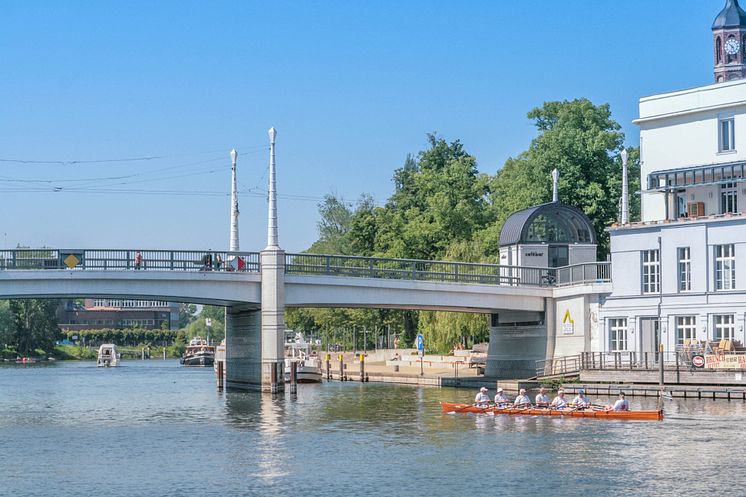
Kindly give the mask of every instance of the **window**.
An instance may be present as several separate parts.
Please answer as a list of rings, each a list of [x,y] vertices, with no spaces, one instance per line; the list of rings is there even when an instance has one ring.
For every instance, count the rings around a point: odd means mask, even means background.
[[[720,186],[721,194],[721,213],[734,213],[738,212],[737,207],[737,202],[738,192],[737,183],[725,183]]]
[[[642,275],[643,293],[646,294],[658,293],[660,290],[660,267],[659,250],[647,250],[642,252]]]
[[[681,345],[685,343],[686,340],[691,341],[696,339],[696,316],[678,316],[676,319],[677,344]]]
[[[733,243],[725,245],[719,245],[715,246],[715,290],[731,290],[735,289],[735,252]]]
[[[627,318],[613,318],[609,320],[610,351],[623,351],[627,350]]]
[[[716,315],[713,317],[714,327],[713,339],[717,341],[722,340],[733,340],[735,335],[735,316],[731,313],[726,315]]]
[[[733,117],[719,119],[719,151],[722,152],[735,150],[734,121]]]
[[[679,286],[678,284],[679,291],[691,291],[691,268],[690,247],[680,247],[678,250],[678,270]]]
[[[722,42],[720,37],[717,37],[716,42],[716,64],[720,64],[722,61]]]

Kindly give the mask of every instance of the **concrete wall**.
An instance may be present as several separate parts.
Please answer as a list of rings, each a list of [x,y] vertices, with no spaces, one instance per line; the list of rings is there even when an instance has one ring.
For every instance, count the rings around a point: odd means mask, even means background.
[[[243,390],[261,390],[262,381],[261,332],[260,311],[254,310],[240,310],[236,308],[226,308],[226,372],[225,385],[226,389]]]

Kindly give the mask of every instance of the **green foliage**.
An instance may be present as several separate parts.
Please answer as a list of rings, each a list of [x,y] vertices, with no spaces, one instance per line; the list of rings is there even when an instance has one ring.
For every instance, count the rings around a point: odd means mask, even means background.
[[[551,172],[555,167],[560,171],[559,192],[561,202],[581,208],[591,220],[599,239],[598,257],[603,260],[609,251],[609,240],[605,228],[618,219],[618,200],[621,195],[621,163],[619,157],[624,138],[618,123],[612,119],[608,104],[596,106],[586,98],[571,101],[549,102],[529,112],[528,117],[533,120],[540,134],[532,142],[528,150],[515,158],[508,159],[491,184],[491,204],[496,223],[481,237],[489,242],[491,252],[495,250],[495,236],[508,216],[514,212],[535,205],[551,201]],[[639,191],[639,151],[631,148],[629,166],[630,192]],[[639,216],[639,197],[630,195],[632,220]]]
[[[184,328],[196,318],[197,311],[197,307],[195,304],[185,303],[181,303],[179,306],[179,328]]]
[[[409,155],[402,166],[393,173],[394,191],[383,207],[377,207],[371,196],[363,195],[354,206],[328,194],[320,206],[319,239],[308,252],[385,257],[498,263],[500,230],[508,216],[517,211],[551,200],[551,170],[557,167],[560,172],[559,192],[561,201],[582,209],[592,221],[599,239],[598,259],[606,258],[609,243],[605,228],[618,219],[621,190],[621,162],[619,158],[624,136],[613,119],[608,105],[595,105],[586,98],[569,101],[547,102],[527,113],[539,132],[526,151],[507,161],[494,177],[479,174],[475,158],[467,153],[460,141],[448,142],[434,134],[428,135],[428,147],[415,156]],[[402,346],[411,346],[418,331],[425,335],[429,350],[444,353],[463,337],[476,342],[488,339],[488,324],[486,315],[437,312],[356,310],[342,309],[294,309],[286,313],[288,327],[351,346],[353,327],[371,329],[389,327],[401,336]],[[639,219],[640,199],[633,193],[640,190],[638,149],[629,149],[630,220]]]
[[[62,336],[57,324],[56,311],[58,304],[57,300],[27,299],[25,300],[9,300],[8,307],[10,315],[10,330],[7,345],[14,349],[20,354],[27,355],[37,349],[50,352],[54,347],[56,341]]]
[[[89,346],[99,345],[105,343],[112,343],[122,346],[160,346],[164,344],[170,344],[175,341],[177,334],[175,330],[161,329],[129,328],[119,329],[108,329],[80,330],[68,330],[63,333],[67,339],[72,341],[74,336],[78,336],[77,340],[84,343]]]

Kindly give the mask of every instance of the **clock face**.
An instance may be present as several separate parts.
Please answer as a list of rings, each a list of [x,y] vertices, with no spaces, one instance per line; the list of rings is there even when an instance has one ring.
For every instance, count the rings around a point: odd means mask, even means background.
[[[740,48],[740,42],[733,38],[731,38],[726,41],[725,46],[725,52],[730,55],[734,55],[738,53]]]

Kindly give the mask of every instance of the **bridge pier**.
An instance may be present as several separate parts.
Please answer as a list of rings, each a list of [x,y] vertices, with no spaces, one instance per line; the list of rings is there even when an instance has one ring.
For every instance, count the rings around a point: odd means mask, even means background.
[[[548,328],[554,324],[554,299],[546,298],[545,312],[509,311],[492,314],[490,320],[490,331],[487,362],[486,360],[485,376],[500,379],[516,379],[529,378],[536,375],[536,361],[554,356],[554,340],[549,337],[555,332],[548,333]]]
[[[229,307],[226,310],[226,343],[225,386],[226,390],[250,390],[259,391],[262,387],[261,327],[261,314],[259,310],[245,310]]]
[[[285,325],[284,321],[285,299],[285,252],[278,247],[267,247],[260,255],[262,276],[261,289],[261,357],[262,361],[261,376],[261,391],[275,393],[284,391],[284,337]]]

